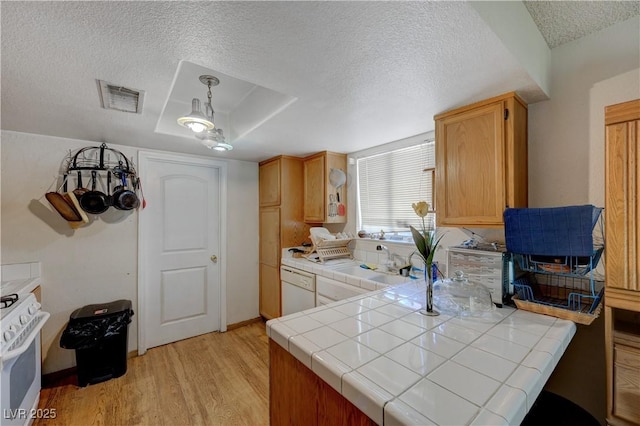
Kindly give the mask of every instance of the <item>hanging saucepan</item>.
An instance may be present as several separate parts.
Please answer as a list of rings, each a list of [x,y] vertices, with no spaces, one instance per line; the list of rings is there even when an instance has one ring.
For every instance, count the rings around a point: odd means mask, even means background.
[[[73,192],[77,199],[80,200],[82,196],[83,195],[90,190],[88,189],[83,187],[82,178],[82,173],[79,169],[77,172],[77,187]]]
[[[96,185],[97,173],[95,170],[91,172],[92,176],[92,190],[84,193],[79,201],[82,209],[88,213],[95,214],[100,214],[105,212],[110,207],[109,198],[105,193],[96,190]]]
[[[122,185],[119,189],[115,191],[112,197],[113,198],[112,203],[115,208],[121,210],[130,210],[138,208],[140,203],[139,199],[134,191],[128,190],[127,187],[126,173],[122,171],[120,173]]]

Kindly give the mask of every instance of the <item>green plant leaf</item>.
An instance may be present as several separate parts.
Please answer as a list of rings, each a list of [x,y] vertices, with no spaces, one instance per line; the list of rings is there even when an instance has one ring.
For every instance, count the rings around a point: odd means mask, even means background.
[[[415,245],[418,251],[424,259],[428,258],[429,254],[425,238],[420,232],[412,226],[410,226]]]

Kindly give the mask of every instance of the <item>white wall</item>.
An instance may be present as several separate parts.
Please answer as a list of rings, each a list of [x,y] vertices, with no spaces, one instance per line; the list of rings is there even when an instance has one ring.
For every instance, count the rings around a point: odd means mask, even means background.
[[[551,100],[529,105],[529,206],[541,207],[591,203],[600,206],[604,204],[604,106],[640,97],[639,79],[640,53],[640,16],[552,50]],[[545,388],[571,400],[588,411],[605,425],[606,399],[603,315],[589,326],[580,326],[571,344],[547,384]]]
[[[132,299],[135,312],[137,304],[137,213],[110,210],[91,223],[75,231],[51,208],[44,197],[45,193],[56,189],[60,166],[69,152],[87,146],[99,146],[99,143],[14,132],[2,131],[1,194],[1,264],[40,261],[42,265],[42,287],[43,309],[52,314],[42,333],[45,374],[75,365],[74,351],[59,348],[59,339],[73,310],[87,304],[107,302],[118,299]],[[258,234],[258,163],[229,160],[228,165],[227,324],[258,317],[258,254],[255,242]],[[129,329],[129,351],[137,349],[137,317],[135,314]],[[137,159],[137,150],[126,146],[108,145],[122,152],[129,158]]]
[[[588,197],[591,203],[600,206],[604,206],[605,198],[604,171],[604,152],[605,148],[604,139],[605,132],[604,117],[604,106],[613,105],[631,100],[640,98],[640,68],[636,69],[596,83],[591,87],[589,97],[590,112],[589,121],[589,180]]]
[[[590,158],[591,148],[591,108],[604,108],[605,104],[592,106],[591,88],[599,82],[636,69],[640,66],[640,16],[558,47],[552,50],[551,100],[529,105],[529,205],[533,207],[543,207],[602,202],[590,199],[590,182],[603,182],[602,169],[596,177],[590,167],[592,160],[599,161],[598,156],[603,154],[603,147],[592,154],[595,158]],[[630,87],[627,94],[630,99],[638,98],[637,86]],[[604,133],[599,135],[601,148]],[[593,136],[598,138],[598,130]]]
[[[468,3],[476,10],[525,69],[530,77],[534,80],[542,91],[548,96],[550,92],[549,87],[549,77],[551,66],[551,58],[550,51],[544,39],[524,4],[519,1],[472,1]]]

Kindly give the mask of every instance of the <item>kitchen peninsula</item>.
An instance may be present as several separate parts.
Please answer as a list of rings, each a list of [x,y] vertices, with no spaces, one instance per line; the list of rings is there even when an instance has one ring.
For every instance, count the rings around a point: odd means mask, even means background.
[[[387,425],[430,424],[519,424],[531,407],[577,330],[574,322],[505,307],[478,317],[446,316],[427,317],[418,313],[425,303],[424,282],[413,281],[268,321],[267,330],[270,340],[270,424],[383,424]]]

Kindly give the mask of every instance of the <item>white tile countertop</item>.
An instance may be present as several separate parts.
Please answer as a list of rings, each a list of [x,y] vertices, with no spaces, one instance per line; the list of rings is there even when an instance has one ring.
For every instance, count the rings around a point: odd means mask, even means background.
[[[41,268],[40,262],[33,262],[29,263],[9,264],[0,265],[0,294],[3,296],[15,293],[20,294],[28,294],[41,284],[40,272]]]
[[[570,321],[505,307],[479,317],[424,316],[419,313],[425,302],[425,287],[423,281],[412,281],[269,321],[266,330],[270,337],[378,424],[391,425],[428,424],[445,425],[505,425],[521,423],[545,384],[576,331],[576,325]]]

